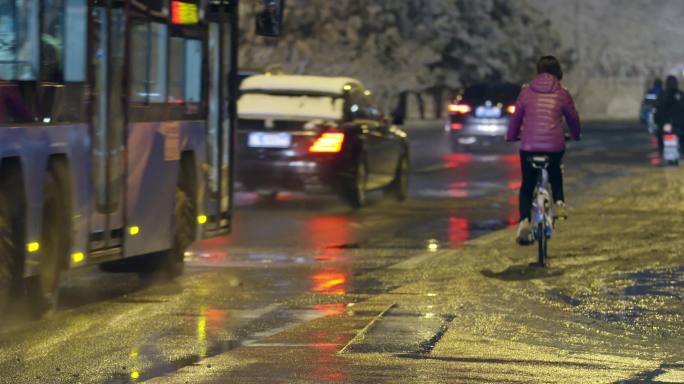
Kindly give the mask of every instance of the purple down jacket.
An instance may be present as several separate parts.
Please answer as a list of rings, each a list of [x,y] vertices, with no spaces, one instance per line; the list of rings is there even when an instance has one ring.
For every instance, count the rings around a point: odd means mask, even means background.
[[[541,74],[536,76],[530,84],[523,87],[517,99],[515,112],[511,118],[506,137],[506,141],[515,141],[519,136],[521,140],[520,150],[534,152],[559,152],[565,150],[565,138],[562,120],[564,116],[570,129],[570,135],[573,140],[579,140],[581,135],[580,120],[570,93],[563,87],[557,78],[549,74]]]

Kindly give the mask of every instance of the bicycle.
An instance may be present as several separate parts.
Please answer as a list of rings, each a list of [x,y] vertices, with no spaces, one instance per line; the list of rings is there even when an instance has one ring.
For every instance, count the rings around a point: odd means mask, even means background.
[[[545,267],[548,255],[548,241],[552,236],[554,229],[555,220],[551,208],[553,201],[549,180],[548,168],[550,163],[550,156],[534,156],[529,160],[533,167],[538,170],[537,184],[534,191],[532,200],[533,206],[531,218],[532,220],[532,239],[538,243],[538,264]]]

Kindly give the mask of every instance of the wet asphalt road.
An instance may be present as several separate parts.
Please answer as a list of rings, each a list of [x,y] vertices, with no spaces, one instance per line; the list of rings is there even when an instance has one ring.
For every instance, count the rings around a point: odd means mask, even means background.
[[[234,233],[229,237],[197,243],[188,256],[186,274],[174,283],[143,287],[135,274],[103,274],[96,268],[71,271],[64,277],[60,309],[47,319],[33,322],[17,319],[0,334],[0,383],[131,383],[157,377],[241,346],[258,343],[260,339],[302,323],[342,312],[349,301],[360,301],[393,288],[391,282],[360,278],[369,272],[377,273],[432,248],[457,248],[465,240],[512,225],[517,221],[517,189],[519,185],[519,161],[515,152],[503,147],[473,154],[451,153],[440,122],[414,124],[407,127],[412,143],[412,174],[410,200],[402,204],[383,199],[380,192],[371,194],[369,206],[356,212],[334,197],[282,194],[274,201],[264,200],[253,194],[238,193]],[[571,146],[566,162],[566,185],[569,204],[579,204],[592,196],[584,192],[614,177],[621,176],[635,168],[652,166],[651,142],[641,128],[624,124],[596,124],[586,127],[585,141]]]

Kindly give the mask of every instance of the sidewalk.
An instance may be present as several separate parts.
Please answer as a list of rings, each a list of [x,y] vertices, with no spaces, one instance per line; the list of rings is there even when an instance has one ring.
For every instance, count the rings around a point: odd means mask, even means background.
[[[582,206],[572,211],[570,219],[561,223],[549,246],[550,268],[542,269],[528,266],[536,259],[536,248],[515,246],[513,229],[500,231],[467,243],[462,250],[446,250],[420,256],[391,268],[369,273],[360,277],[401,286],[397,289],[345,307],[345,312],[316,320],[261,340],[258,345],[244,346],[184,369],[172,376],[155,379],[150,383],[297,382],[409,383],[482,382],[541,383],[684,382],[684,168],[649,168],[599,187],[583,198]]]

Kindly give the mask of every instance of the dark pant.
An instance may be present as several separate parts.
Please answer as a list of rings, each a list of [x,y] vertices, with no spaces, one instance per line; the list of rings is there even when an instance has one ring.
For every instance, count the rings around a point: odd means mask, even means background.
[[[533,167],[529,159],[535,156],[550,156],[550,162],[548,170],[551,187],[554,201],[564,200],[563,181],[563,177],[561,167],[564,151],[558,152],[534,152],[520,151],[520,156],[522,175],[522,182],[519,194],[519,206],[520,220],[531,219],[532,200],[537,181],[539,171]]]
[[[656,136],[658,147],[658,153],[661,158],[662,158],[664,151],[664,136],[662,132],[660,132],[656,134]]]

